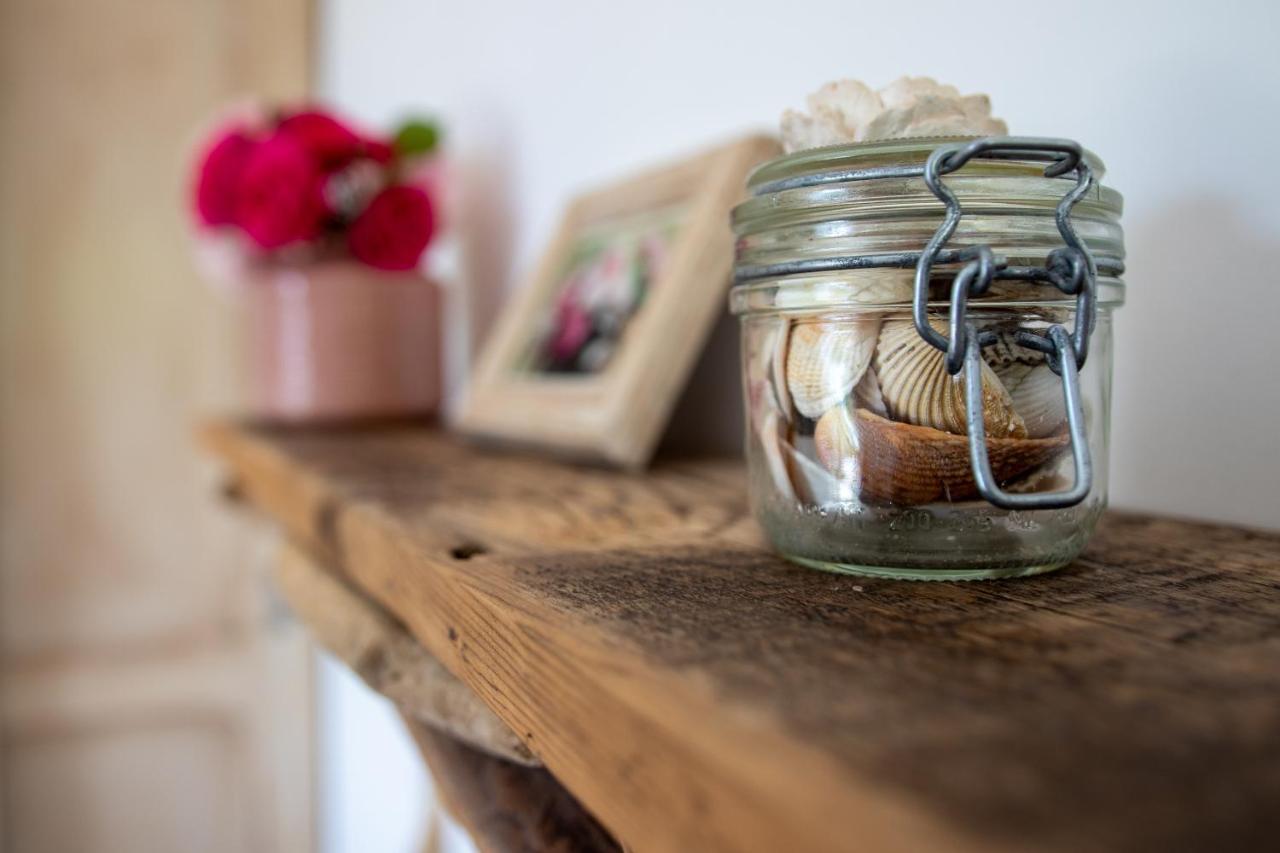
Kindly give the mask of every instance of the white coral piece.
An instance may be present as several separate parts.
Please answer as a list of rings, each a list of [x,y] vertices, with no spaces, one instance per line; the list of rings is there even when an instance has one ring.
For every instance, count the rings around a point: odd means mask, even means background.
[[[992,117],[989,97],[981,94],[962,96],[956,88],[925,77],[902,77],[875,93],[860,81],[842,80],[826,84],[807,98],[808,113],[787,110],[782,117],[781,128],[784,147],[787,152],[816,147],[901,137],[951,135],[1004,135],[1008,129],[1002,120]]]
[[[910,77],[904,76],[892,82],[880,90],[879,94],[885,109],[899,109],[910,108],[923,98],[960,99],[960,92],[954,87],[947,84],[941,84],[929,77]]]

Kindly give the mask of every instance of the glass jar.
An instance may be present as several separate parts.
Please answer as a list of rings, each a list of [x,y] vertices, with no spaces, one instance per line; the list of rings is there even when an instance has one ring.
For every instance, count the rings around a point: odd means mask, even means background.
[[[749,180],[750,197],[733,211],[737,262],[730,306],[741,317],[750,491],[753,511],[776,549],[795,562],[827,570],[914,579],[979,579],[1037,574],[1063,566],[1080,554],[1106,505],[1112,310],[1123,302],[1122,197],[1099,183],[1104,168],[1098,158],[1067,141],[1019,138],[963,139],[896,140],[802,151],[762,165]]]

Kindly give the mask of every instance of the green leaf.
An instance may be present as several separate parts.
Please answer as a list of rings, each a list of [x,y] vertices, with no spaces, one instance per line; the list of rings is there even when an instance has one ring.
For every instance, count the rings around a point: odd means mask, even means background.
[[[423,155],[430,152],[436,148],[439,142],[440,133],[437,125],[429,121],[414,119],[406,122],[398,129],[394,137],[393,146],[397,154],[402,157],[411,157]]]

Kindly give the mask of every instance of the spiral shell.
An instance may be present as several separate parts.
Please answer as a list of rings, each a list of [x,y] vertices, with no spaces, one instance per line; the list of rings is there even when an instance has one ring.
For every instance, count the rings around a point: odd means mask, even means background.
[[[944,354],[919,336],[911,320],[884,321],[874,359],[874,366],[889,416],[895,420],[961,435],[967,434],[964,382],[962,373],[952,376],[947,373]],[[1027,434],[1025,425],[1015,410],[1009,394],[991,368],[983,362],[982,369],[983,414],[987,435],[992,438],[1024,438]],[[945,324],[934,320],[933,327],[946,334]]]
[[[956,501],[975,498],[978,494],[971,467],[968,438],[928,427],[890,421],[865,410],[857,410],[854,415],[859,454],[860,476],[859,494],[863,501],[904,506],[921,505],[941,500]],[[1046,465],[1066,450],[1068,437],[1058,436],[1044,439],[1007,438],[988,438],[988,454],[995,479],[1002,485]]]
[[[866,371],[876,345],[880,321],[874,318],[862,318],[858,320],[802,322],[792,328],[785,361],[786,386],[793,404],[800,413],[809,418],[818,419],[827,411],[845,400]]]
[[[995,368],[995,372],[1009,393],[1014,409],[1023,420],[1028,436],[1034,438],[1043,438],[1061,431],[1066,422],[1066,403],[1060,378],[1043,361],[1037,365],[1018,362]]]

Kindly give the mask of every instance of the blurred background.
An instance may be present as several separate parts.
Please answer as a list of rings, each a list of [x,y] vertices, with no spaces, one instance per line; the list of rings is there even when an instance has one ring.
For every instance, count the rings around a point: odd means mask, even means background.
[[[201,283],[192,262],[185,196],[193,145],[218,110],[242,97],[324,101],[371,126],[386,126],[410,112],[436,116],[444,127],[456,198],[449,252],[448,388],[456,391],[503,295],[528,272],[572,193],[749,130],[774,128],[778,115],[826,80],[853,76],[878,87],[903,74],[932,76],[968,92],[986,92],[1014,134],[1076,137],[1108,163],[1106,182],[1126,195],[1129,301],[1117,314],[1111,479],[1112,506],[1280,528],[1280,380],[1274,374],[1273,327],[1280,314],[1280,185],[1271,150],[1280,131],[1280,7],[1269,0],[956,4],[928,0],[905,6],[844,0],[727,3],[648,0],[644,3],[363,0],[2,0],[0,19],[0,836],[11,850],[417,850],[433,831],[444,849],[468,850],[468,840],[434,808],[431,785],[394,713],[337,665],[319,661],[264,579],[271,537],[218,503],[215,478],[191,437],[201,417],[236,405],[238,328],[230,305]]]

